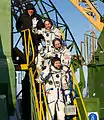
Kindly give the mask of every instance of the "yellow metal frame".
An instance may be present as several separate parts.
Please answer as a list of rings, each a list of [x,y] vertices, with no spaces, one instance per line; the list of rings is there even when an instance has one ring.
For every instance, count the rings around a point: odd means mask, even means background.
[[[38,116],[38,120],[41,120],[39,116],[39,112],[40,114],[39,110],[40,111],[39,109],[39,105],[36,91],[36,87],[34,86],[36,86],[34,80],[34,75],[32,69],[33,68],[29,68],[29,74],[31,78],[32,85],[35,99],[36,103],[36,107]],[[35,70],[35,72],[36,72],[36,71]]]
[[[24,36],[24,44],[25,50],[26,60],[26,64],[21,64],[20,66],[22,71],[23,70],[28,70],[28,66],[33,62],[34,62],[35,58],[35,54],[33,44],[31,35],[30,30],[31,29],[27,29],[20,31],[23,32]],[[32,51],[32,59],[30,62],[29,58],[30,52],[30,47]],[[28,40],[26,37],[26,32],[28,32]],[[28,45],[27,47],[27,43],[28,41]]]
[[[28,70],[28,65],[26,64],[21,64],[20,66],[21,70]]]
[[[78,82],[75,75],[74,70],[72,64],[71,67],[72,73],[73,83],[73,87],[74,89],[76,85],[79,95],[79,97],[81,101],[84,111],[85,115],[85,119],[88,120],[89,120],[87,111],[84,103],[80,89],[78,85]],[[81,117],[80,110],[79,112],[78,104],[76,99],[74,99],[74,104],[77,108],[78,114],[79,119],[82,120]],[[76,116],[75,118],[72,120],[76,120]]]
[[[39,85],[39,99],[38,99],[36,91],[36,86],[34,80],[35,73],[38,72],[38,75],[40,75],[40,71],[41,70],[37,69],[34,71],[33,71],[31,66],[29,67],[30,64],[35,61],[35,55],[34,48],[31,35],[30,29],[26,29],[20,32],[23,32],[24,36],[24,44],[25,50],[26,60],[26,64],[21,64],[18,69],[23,70],[29,70],[29,75],[30,77],[33,90],[33,92],[35,100],[37,114],[38,120],[45,120],[45,115],[43,107],[43,102],[44,102],[46,108],[46,112],[48,116],[47,115],[48,119],[49,120],[50,120],[50,115],[49,111],[46,97],[44,89],[44,84],[43,86],[40,82]],[[30,48],[32,52],[32,60],[30,61],[29,57],[30,55]],[[44,101],[42,101],[42,96],[41,96],[42,94],[40,93],[43,93],[43,97],[45,99],[43,99]],[[32,120],[34,116],[32,113]],[[26,36],[26,33],[28,33],[28,36]]]
[[[29,74],[31,78],[32,84],[34,95],[35,100],[36,102],[36,106],[38,118],[38,120],[45,120],[45,116],[43,106],[43,102],[41,97],[41,93],[43,93],[44,103],[46,108],[46,112],[48,116],[48,120],[50,120],[50,115],[47,102],[45,93],[44,89],[44,85],[41,85],[41,83],[39,83],[39,99],[38,99],[36,91],[36,86],[34,80],[34,76],[36,72],[36,70],[33,74],[32,68],[29,68]],[[34,112],[34,114],[35,114],[35,113]]]
[[[44,86],[42,84],[42,88],[44,100],[46,108],[46,112],[48,117],[48,120],[50,120],[50,115],[48,107],[47,101],[44,89]]]
[[[30,63],[34,61],[35,55],[33,44],[31,34],[29,29],[27,29],[22,31],[24,34],[24,38],[25,48],[26,58],[27,64],[30,64],[32,64]],[[30,47],[31,47],[33,55],[32,56],[32,61],[29,63],[29,57],[30,51]],[[26,38],[26,32],[28,32],[28,45],[27,47]]]
[[[104,23],[102,22],[101,21],[101,17],[97,10],[95,8],[91,3],[89,0],[84,0],[84,4],[85,2],[88,6],[88,8],[86,8],[80,5],[80,2],[83,2],[83,0],[70,0],[71,3],[84,15],[95,27],[95,29],[96,27],[98,31],[99,29],[100,33],[102,31],[104,27]],[[90,12],[94,13],[94,15],[95,17],[92,16],[87,13]]]
[[[58,28],[60,29],[61,36],[62,34],[62,38],[64,41],[65,37],[64,33],[62,29],[63,28]]]

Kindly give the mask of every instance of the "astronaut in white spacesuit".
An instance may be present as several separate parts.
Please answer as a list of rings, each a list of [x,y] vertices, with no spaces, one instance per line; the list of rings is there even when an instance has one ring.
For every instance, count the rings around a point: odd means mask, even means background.
[[[71,53],[69,49],[67,49],[67,47],[63,45],[61,40],[57,38],[56,37],[53,41],[53,47],[50,52],[46,52],[48,53],[45,52],[45,55],[44,58],[59,57],[61,60],[61,62],[63,65],[70,66],[71,60]]]
[[[52,23],[50,19],[46,19],[44,22],[44,24],[45,28],[40,29],[42,30],[37,30],[38,34],[42,34],[44,37],[45,42],[46,46],[46,49],[48,53],[50,51],[52,46],[52,41],[56,38],[54,37],[59,38],[61,38],[61,34],[59,29],[54,25]]]
[[[40,52],[41,53],[37,56],[39,56],[39,60],[37,66],[47,66],[51,64],[50,60],[51,61],[50,59],[53,57],[59,57],[61,60],[61,64],[64,65],[68,66],[69,68],[71,61],[71,53],[69,49],[67,49],[67,47],[62,44],[62,40],[61,40],[57,38],[54,39],[52,45],[53,43],[53,48],[52,46],[50,51],[47,51],[45,48],[44,52],[41,47]],[[43,63],[44,60],[44,65]]]
[[[66,68],[65,71],[61,65],[61,61],[60,58],[56,57],[54,57],[51,62],[51,66],[49,66],[42,72],[40,77],[41,81],[45,83],[45,90],[47,98],[48,105],[50,114],[50,120],[55,120],[54,115],[56,110],[57,114],[57,119],[60,120],[65,120],[65,116],[64,109],[66,102],[70,104],[71,102],[70,94],[69,85],[70,81],[68,75],[66,71],[68,70]]]

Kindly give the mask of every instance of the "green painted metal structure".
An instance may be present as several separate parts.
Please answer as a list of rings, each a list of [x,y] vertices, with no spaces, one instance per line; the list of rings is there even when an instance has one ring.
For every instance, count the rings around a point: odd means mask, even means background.
[[[89,97],[95,98],[95,97],[99,98],[100,102],[100,116],[101,118],[104,117],[104,92],[103,94],[104,88],[104,30],[103,30],[100,35],[99,39],[98,40],[98,47],[91,64],[88,65],[88,81],[89,93]],[[94,61],[95,58],[95,63]]]
[[[0,109],[1,107],[0,112],[0,120],[8,120],[8,116],[7,103],[7,99],[5,95],[0,95]]]
[[[99,102],[99,98],[85,98],[83,99],[86,107],[86,109],[88,113],[93,112],[97,112],[99,116],[100,111]],[[80,111],[81,117],[82,118],[85,120],[86,120],[85,117],[85,115],[84,110],[82,106],[81,101],[78,97],[77,99],[76,99],[78,103],[79,109],[81,112]],[[79,119],[78,118],[78,120],[79,120]]]
[[[11,34],[11,30],[12,32],[11,25],[12,27],[11,18],[11,7],[10,9],[11,1],[9,0],[2,0],[4,1],[0,1],[0,120],[7,120],[9,115],[10,116],[13,115],[14,110],[16,105],[16,93],[15,88],[16,90],[15,78],[16,80],[15,74],[15,70],[14,65],[12,60],[11,47],[12,49]],[[99,104],[100,104],[100,117],[104,117],[103,107],[104,105],[104,96],[102,91],[104,91],[104,82],[103,78],[104,78],[103,72],[104,68],[104,49],[103,51],[104,45],[104,30],[103,30],[99,38],[99,43],[100,43],[96,52],[94,56],[96,61],[96,63],[92,63],[88,65],[88,72],[89,76],[88,80],[89,92],[89,96],[90,98],[84,100],[86,105],[87,111],[89,112],[94,111],[99,113]],[[55,7],[53,3],[49,0],[49,1],[51,5],[52,9],[56,11],[56,24],[60,27],[64,27],[65,37],[65,38],[67,41],[71,41],[71,46],[68,47],[71,47],[73,50],[73,45],[76,49],[76,54],[79,55],[80,55],[80,51],[71,32],[66,23],[60,14]],[[31,103],[31,116],[32,116],[34,112],[34,119],[37,119],[37,114],[35,106],[35,103],[33,95],[33,90],[31,85],[30,83]],[[43,1],[45,0],[39,0],[39,4],[43,7],[44,11],[44,16],[43,13],[40,9],[40,12],[43,16],[51,18],[49,17],[51,17],[49,13],[53,10],[49,10],[49,11],[45,9],[45,5],[49,5]],[[80,66],[80,62],[75,63],[78,64],[80,69],[80,74],[81,82],[80,80],[81,88],[82,90],[85,86],[84,76],[82,68],[82,66]],[[67,39],[67,33],[69,32],[71,40]],[[60,20],[63,22],[61,24],[57,21]],[[38,7],[37,1],[36,4]],[[16,18],[16,14],[14,17]],[[95,93],[95,97],[94,95],[93,93]],[[99,103],[99,99],[100,99],[100,103]],[[80,99],[79,102],[80,104]],[[82,114],[84,117],[83,113]]]
[[[15,82],[15,71],[14,66],[12,61],[11,52],[11,10],[10,6],[11,2],[10,0],[2,0],[4,1],[0,1],[0,96],[1,98],[3,94],[5,97],[5,99],[1,99],[0,101],[0,105],[2,102],[2,106],[1,105],[0,108],[0,114],[2,113],[3,112],[5,113],[6,111],[5,107],[8,111],[9,112],[4,115],[4,118],[2,119],[1,116],[2,118],[1,114],[0,116],[0,120],[4,120],[8,120],[6,118],[8,114],[9,116],[13,114],[16,103],[16,99]],[[7,106],[6,106],[6,102],[4,101],[7,101]],[[4,106],[4,110],[3,107],[1,107]]]
[[[99,98],[84,98],[84,100],[88,114],[90,112],[98,112],[99,115],[100,113],[100,106],[99,108],[100,104],[99,106],[100,102],[99,104]]]

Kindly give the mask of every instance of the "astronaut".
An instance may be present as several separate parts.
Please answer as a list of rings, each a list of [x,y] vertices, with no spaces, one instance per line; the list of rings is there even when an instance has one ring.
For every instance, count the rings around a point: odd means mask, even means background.
[[[50,20],[51,19],[46,19],[44,22],[44,24],[45,28],[40,29],[42,30],[37,30],[38,35],[39,34],[42,34],[44,37],[45,42],[46,46],[46,49],[48,53],[50,51],[52,46],[52,41],[56,38],[54,37],[59,38],[61,38],[61,34],[59,29],[54,25],[52,23]]]
[[[44,82],[45,84],[45,89],[48,105],[50,116],[50,120],[55,120],[54,115],[56,110],[57,114],[57,119],[60,120],[65,120],[65,116],[64,109],[66,103],[71,103],[70,95],[69,84],[70,81],[67,73],[64,71],[62,65],[61,67],[61,62],[60,58],[56,57],[54,57],[51,61],[51,66],[49,66],[42,72],[40,76],[41,82]]]
[[[53,47],[50,52],[45,53],[44,59],[45,58],[58,57],[61,59],[61,62],[63,65],[70,66],[71,60],[71,54],[69,49],[67,49],[67,47],[63,45],[61,40],[57,38],[56,37],[53,41]]]

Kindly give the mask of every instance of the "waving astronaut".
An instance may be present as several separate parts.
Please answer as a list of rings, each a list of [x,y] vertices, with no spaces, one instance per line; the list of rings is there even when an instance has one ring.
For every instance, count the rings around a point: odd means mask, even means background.
[[[61,62],[63,65],[70,66],[71,60],[71,54],[69,49],[67,49],[67,47],[63,45],[61,40],[57,38],[56,37],[53,41],[53,47],[50,52],[45,52],[45,54],[44,58],[58,57],[61,59]]]
[[[66,103],[71,103],[70,94],[70,90],[68,90],[69,84],[68,86],[69,78],[66,72],[62,69],[61,65],[61,61],[60,58],[56,57],[54,57],[51,62],[51,66],[46,68],[43,72],[42,72],[40,77],[41,81],[45,83],[45,90],[47,98],[48,105],[50,114],[50,120],[55,120],[54,115],[56,110],[57,114],[57,119],[60,120],[64,120],[65,118],[64,108]]]
[[[54,37],[61,38],[61,34],[59,29],[54,25],[52,23],[50,20],[51,19],[47,19],[44,21],[44,25],[45,27],[40,30],[36,31],[39,33],[37,34],[42,34],[44,37],[45,42],[46,46],[47,53],[48,52],[50,51],[52,46],[52,41],[56,38]]]

